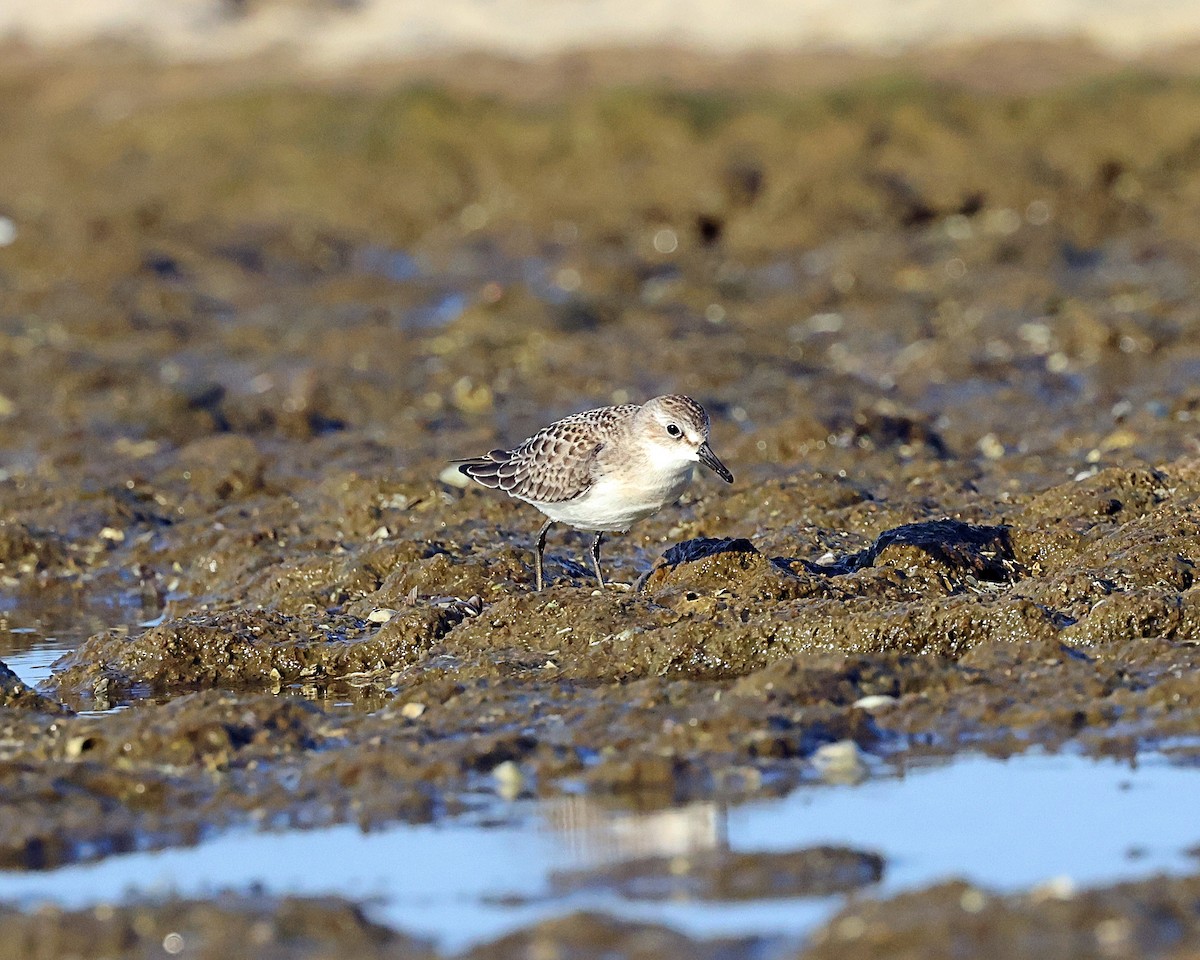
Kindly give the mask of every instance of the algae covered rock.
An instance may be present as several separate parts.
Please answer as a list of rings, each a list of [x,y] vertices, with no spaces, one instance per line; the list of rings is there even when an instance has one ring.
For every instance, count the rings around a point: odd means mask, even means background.
[[[388,673],[418,656],[464,616],[459,610],[427,606],[398,613],[382,625],[350,617],[301,617],[261,611],[236,611],[171,619],[131,637],[113,631],[96,634],[58,662],[50,683],[55,689],[83,693],[103,688],[110,695],[139,686],[155,692],[208,688],[269,688],[292,682],[337,679],[353,674]]]

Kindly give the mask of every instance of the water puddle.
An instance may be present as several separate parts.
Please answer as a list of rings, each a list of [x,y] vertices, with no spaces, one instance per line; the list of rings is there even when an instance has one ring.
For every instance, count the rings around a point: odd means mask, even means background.
[[[1188,852],[1200,839],[1194,804],[1200,772],[1155,754],[1135,765],[1070,756],[1030,754],[1003,761],[970,755],[940,766],[923,766],[854,786],[809,785],[780,800],[730,807],[708,802],[649,814],[610,809],[586,797],[486,806],[486,811],[430,825],[400,825],[367,834],[352,826],[277,833],[232,832],[193,848],[124,855],[43,873],[0,873],[0,899],[30,904],[46,899],[77,907],[131,894],[207,895],[223,889],[262,889],[279,894],[339,895],[368,901],[375,917],[404,931],[433,938],[443,950],[457,950],[547,917],[584,909],[671,926],[696,936],[739,935],[799,939],[840,907],[843,896],[733,900],[643,900],[601,884],[564,888],[554,876],[595,870],[601,881],[612,864],[643,858],[696,856],[709,851],[764,853],[833,845],[878,853],[885,858],[883,877],[867,894],[886,895],[956,876],[1004,892],[1050,882],[1080,886],[1198,868]]]
[[[64,589],[44,589],[34,598],[0,598],[0,659],[28,685],[35,687],[49,678],[53,663],[93,634],[109,628],[137,629],[159,611],[147,607],[141,591],[100,591],[81,593],[68,587]]]
[[[0,659],[29,686],[35,686],[50,676],[52,664],[60,657],[74,647],[83,638],[42,633],[37,627],[15,627],[6,631],[0,639]]]

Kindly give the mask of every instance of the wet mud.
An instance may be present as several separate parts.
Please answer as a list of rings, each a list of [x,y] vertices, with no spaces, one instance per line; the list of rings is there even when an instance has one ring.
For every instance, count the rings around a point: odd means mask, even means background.
[[[950,883],[889,900],[856,904],[841,913],[801,952],[744,938],[697,940],[658,925],[616,921],[597,914],[578,913],[543,922],[454,956],[467,960],[520,960],[534,955],[596,960],[616,956],[633,958],[688,957],[719,960],[761,955],[780,958],[971,957],[1026,958],[1033,943],[1042,955],[1081,960],[1102,957],[1130,958],[1186,956],[1200,945],[1195,878],[1121,884],[1101,890],[1069,891],[1049,887],[1021,895],[1000,895],[962,883]],[[375,923],[358,906],[332,898],[314,899],[222,896],[213,900],[128,904],[74,912],[49,907],[32,913],[0,911],[0,957],[77,956],[100,950],[111,956],[160,957],[165,953],[217,959],[252,947],[259,956],[433,960],[442,955],[428,945]]]
[[[617,891],[620,895],[639,900],[657,900],[691,898],[707,901],[758,900],[771,898],[824,896],[846,892],[880,881],[883,874],[883,860],[879,855],[832,846],[785,852],[733,853],[727,851],[699,857],[662,857],[628,860],[606,870],[561,874],[553,878],[554,886],[561,891],[600,887]]]
[[[828,748],[898,763],[980,749],[1002,755],[1037,747],[1128,757],[1160,747],[1193,764],[1200,748],[1200,588],[1195,585],[1200,486],[1199,89],[1189,78],[1121,74],[1036,92],[985,92],[898,75],[814,90],[601,87],[527,99],[406,86],[225,82],[117,56],[103,67],[12,57],[0,71],[0,215],[12,235],[0,251],[0,650],[10,659],[54,635],[70,649],[37,691],[0,669],[0,866],[34,871],[126,851],[198,842],[221,828],[436,821],[477,795],[546,796],[581,791],[645,809],[703,797],[737,802],[832,777]],[[547,590],[531,591],[536,511],[462,482],[446,461],[521,439],[558,415],[670,391],[691,394],[711,412],[714,448],[739,479],[731,489],[702,475],[678,504],[605,543],[611,590],[596,590],[583,535],[555,529],[547,551]],[[812,938],[812,956],[1018,956],[1033,937],[1053,956],[1153,956],[1197,947],[1194,877],[1107,888],[1071,897],[996,896],[949,885],[847,909]],[[123,906],[85,914],[7,910],[0,944],[37,943],[48,958],[111,939],[114,955],[159,955],[172,930],[214,957],[235,927],[273,956],[435,956],[435,949],[373,924],[348,903],[224,899]],[[739,956],[764,944],[706,941],[610,919],[573,915],[476,949],[469,956]],[[828,893],[871,882],[869,850],[849,864],[725,860],[679,882],[712,898],[773,884]],[[575,879],[673,894],[671,864],[635,862],[629,875]]]

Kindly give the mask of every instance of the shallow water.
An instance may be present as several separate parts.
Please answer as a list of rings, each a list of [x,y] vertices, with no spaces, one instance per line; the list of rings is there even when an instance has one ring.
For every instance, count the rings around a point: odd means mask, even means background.
[[[352,826],[276,833],[232,832],[193,848],[120,856],[42,873],[0,873],[0,899],[31,903],[46,899],[75,907],[113,900],[127,893],[201,895],[224,889],[262,888],[272,893],[337,894],[373,901],[377,918],[404,931],[434,938],[444,950],[459,949],[546,917],[584,909],[667,924],[694,935],[746,934],[799,939],[842,905],[843,897],[725,902],[627,900],[609,891],[556,894],[550,882],[554,871],[581,871],[645,855],[684,856],[720,848],[738,852],[783,851],[831,843],[881,853],[886,861],[883,881],[869,891],[884,896],[956,876],[1001,892],[1053,882],[1055,892],[1164,872],[1185,873],[1196,865],[1188,851],[1200,840],[1193,804],[1200,773],[1155,754],[1132,765],[1068,755],[1026,754],[1004,761],[968,755],[949,764],[923,766],[854,786],[810,785],[781,800],[734,807],[700,804],[646,814],[609,810],[586,798],[518,802],[445,822],[398,826],[366,834]]]
[[[74,637],[38,637],[31,647],[3,656],[4,661],[28,686],[35,687],[50,677],[53,663],[64,653],[75,647],[79,641]],[[26,634],[34,637],[33,628],[20,628],[11,632],[18,635]]]
[[[0,598],[0,659],[28,685],[34,688],[50,677],[52,665],[62,655],[76,648],[91,635],[106,629],[138,629],[150,625],[157,612],[138,591],[102,590],[75,592],[68,588],[64,591],[46,590],[36,596]]]

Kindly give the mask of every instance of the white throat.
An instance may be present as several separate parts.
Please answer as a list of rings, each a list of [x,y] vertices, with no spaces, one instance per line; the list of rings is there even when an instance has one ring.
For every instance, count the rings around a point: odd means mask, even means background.
[[[698,460],[697,454],[692,451],[655,443],[649,443],[644,446],[644,451],[650,472],[665,476],[690,475],[694,465]]]

